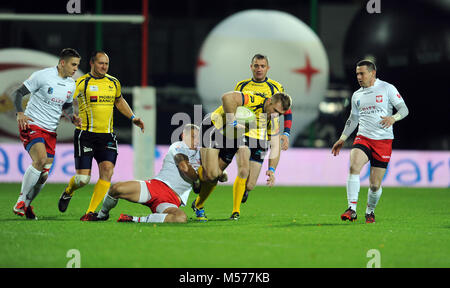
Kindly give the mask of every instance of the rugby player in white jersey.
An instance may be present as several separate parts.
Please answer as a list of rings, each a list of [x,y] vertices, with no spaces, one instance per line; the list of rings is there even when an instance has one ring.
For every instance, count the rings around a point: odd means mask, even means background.
[[[184,211],[178,208],[181,206],[185,206],[193,185],[198,185],[198,175],[196,171],[200,165],[200,155],[198,147],[199,143],[199,127],[195,125],[189,124],[183,128],[182,137],[182,141],[178,141],[172,144],[163,161],[163,166],[157,175],[152,179],[145,181],[137,180],[117,183],[111,186],[104,198],[102,207],[96,219],[101,221],[109,219],[109,211],[116,206],[119,199],[125,199],[131,202],[142,204],[149,207],[153,213],[143,217],[139,217],[123,214],[120,215],[118,222],[160,223],[167,222],[173,222],[183,223],[187,222],[187,217]]]
[[[34,72],[14,93],[15,104],[20,135],[20,139],[33,162],[26,170],[23,177],[20,195],[12,210],[16,215],[24,216],[28,219],[37,219],[30,204],[44,186],[54,158],[56,141],[56,130],[62,113],[78,127],[81,123],[81,119],[73,113],[72,105],[75,88],[75,82],[72,77],[78,69],[81,57],[77,51],[71,48],[66,48],[60,52],[58,65]],[[23,97],[31,92],[25,111],[23,111],[22,104]]]
[[[364,165],[370,161],[370,169],[368,199],[365,215],[366,223],[375,223],[374,211],[382,193],[381,183],[391,156],[393,136],[393,124],[407,116],[409,112],[404,100],[393,85],[376,78],[376,65],[367,59],[357,62],[356,75],[361,88],[353,93],[351,103],[351,112],[339,140],[332,146],[332,155],[337,156],[345,141],[359,125],[350,155],[350,168],[346,186],[347,192],[348,208],[341,216],[342,220],[353,221],[357,219],[356,209],[360,187],[360,173]],[[393,107],[398,111],[393,115]]]

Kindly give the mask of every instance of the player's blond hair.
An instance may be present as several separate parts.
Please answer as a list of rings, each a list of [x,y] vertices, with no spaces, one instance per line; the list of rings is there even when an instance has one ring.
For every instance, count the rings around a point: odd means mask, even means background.
[[[292,104],[292,100],[290,96],[286,93],[282,92],[276,92],[272,97],[272,101],[275,103],[281,101],[283,110],[285,111],[289,110]]]

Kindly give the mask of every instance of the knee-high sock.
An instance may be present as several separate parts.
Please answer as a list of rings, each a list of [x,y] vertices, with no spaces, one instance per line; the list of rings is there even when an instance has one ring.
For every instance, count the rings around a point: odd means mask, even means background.
[[[40,192],[45,185],[46,182],[40,183],[40,181],[37,182],[39,183],[35,184],[35,185],[31,191],[31,192],[28,193],[26,197],[25,204],[27,207],[30,206],[31,203],[36,197]]]
[[[382,192],[382,187],[381,187],[376,191],[371,191],[371,189],[369,187],[368,194],[368,199],[367,203],[366,214],[370,214],[370,213],[374,212],[374,211],[381,196]]]
[[[133,216],[133,222],[144,223],[163,223],[165,219],[168,214],[166,213],[154,213],[147,216],[141,217]]]
[[[348,205],[352,210],[356,211],[356,209],[360,187],[360,179],[359,175],[355,174],[349,174],[346,187],[347,187],[347,195]]]
[[[104,198],[102,207],[98,215],[99,218],[102,218],[109,214],[109,211],[117,205],[118,201],[118,199],[112,197],[107,193]]]
[[[97,183],[94,187],[94,191],[92,196],[88,210],[87,209],[86,213],[92,212],[96,212],[95,211],[103,199],[105,195],[108,191],[110,187],[111,183],[107,181],[100,179],[99,179]]]
[[[240,212],[240,207],[243,195],[244,195],[246,187],[246,184],[247,178],[242,178],[238,176],[237,176],[233,185],[233,213],[236,212]]]
[[[20,194],[17,202],[24,201],[24,203],[27,199],[27,195],[32,192],[32,191],[39,180],[42,172],[36,169],[31,165],[30,165],[25,172],[23,177],[21,189],[21,193]]]
[[[201,181],[200,191],[199,194],[196,199],[195,206],[198,209],[202,209],[204,206],[205,201],[206,201],[209,196],[213,191],[217,185],[217,182],[212,183],[210,182],[203,182]]]
[[[67,195],[73,196],[74,191],[80,187],[77,187],[75,179],[75,175],[73,176],[72,176],[65,191]]]

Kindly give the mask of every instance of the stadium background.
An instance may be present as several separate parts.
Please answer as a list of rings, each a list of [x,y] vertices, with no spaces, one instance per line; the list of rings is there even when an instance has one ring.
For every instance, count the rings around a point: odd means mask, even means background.
[[[219,8],[210,6],[208,1],[191,1],[179,1],[175,6],[159,1],[148,1],[148,38],[147,77],[142,79],[141,34],[141,25],[125,23],[84,23],[66,22],[0,21],[0,48],[25,48],[56,55],[63,47],[75,47],[84,57],[79,68],[85,72],[89,71],[88,56],[94,49],[104,49],[110,55],[111,63],[109,73],[119,78],[124,88],[123,94],[128,103],[132,103],[131,87],[140,85],[144,82],[156,88],[156,145],[170,145],[172,132],[179,126],[170,124],[173,115],[180,112],[186,113],[194,119],[194,105],[202,104],[204,100],[199,94],[197,77],[202,65],[200,54],[201,47],[212,30],[225,19],[236,13],[251,9],[273,10],[285,12],[304,22],[317,34],[325,50],[328,63],[327,83],[320,104],[316,106],[318,116],[296,135],[291,137],[291,153],[297,148],[329,149],[339,136],[349,112],[349,102],[352,92],[358,88],[354,74],[354,62],[364,57],[374,57],[379,68],[378,77],[394,84],[405,98],[411,112],[407,119],[396,124],[395,131],[394,151],[405,150],[443,151],[432,160],[424,153],[405,169],[424,170],[396,184],[415,183],[414,179],[424,179],[426,174],[435,173],[426,166],[437,165],[439,173],[428,177],[438,176],[440,183],[433,186],[445,187],[449,183],[447,162],[450,139],[447,126],[438,123],[448,123],[447,105],[442,105],[448,96],[448,91],[445,87],[446,68],[449,63],[449,24],[446,20],[449,14],[449,6],[447,1],[410,1],[406,4],[381,1],[381,13],[368,14],[366,1],[226,1]],[[106,15],[115,14],[138,15],[142,13],[142,1],[81,1],[81,14]],[[66,8],[67,1],[56,2],[36,1],[22,1],[20,5],[2,2],[1,13],[35,13],[68,15]],[[120,144],[131,144],[131,123],[115,110],[115,130]],[[6,132],[5,125],[0,132],[0,143],[18,143],[17,137]],[[250,71],[246,62],[240,74],[250,78]],[[273,66],[268,75],[284,84],[283,79],[278,79],[270,73],[278,68]],[[280,167],[290,170],[284,161],[282,156]],[[287,85],[286,90],[295,96],[300,91],[291,91]],[[303,82],[306,75],[298,75]],[[274,58],[280,55],[269,55],[269,59]],[[229,83],[230,91],[235,83]],[[352,141],[346,141],[347,149]],[[1,91],[3,98],[7,91]],[[312,84],[316,80],[312,74]]]

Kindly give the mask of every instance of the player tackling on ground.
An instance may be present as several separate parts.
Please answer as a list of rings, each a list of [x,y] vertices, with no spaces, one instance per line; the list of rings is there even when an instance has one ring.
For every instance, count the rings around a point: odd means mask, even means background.
[[[332,155],[337,156],[345,141],[359,125],[350,155],[350,169],[346,187],[347,191],[348,209],[341,215],[341,219],[353,221],[357,219],[356,209],[360,187],[360,173],[364,165],[370,161],[371,166],[370,171],[367,209],[365,213],[366,223],[375,223],[374,211],[382,193],[381,183],[386,171],[392,153],[393,129],[393,124],[407,116],[409,112],[407,106],[397,90],[393,85],[376,78],[376,65],[367,59],[357,62],[356,75],[361,88],[353,93],[351,104],[351,112],[340,138],[332,147]],[[397,109],[397,113],[393,114],[393,108]]]
[[[13,209],[14,214],[21,216],[25,215],[27,219],[37,219],[30,204],[44,186],[54,159],[56,140],[56,130],[62,113],[77,126],[81,125],[81,120],[78,116],[73,114],[73,96],[75,89],[75,82],[72,77],[78,69],[81,57],[73,48],[66,48],[60,52],[58,65],[34,72],[14,93],[15,104],[20,135],[20,139],[33,162],[26,170],[23,177],[20,195]],[[24,112],[22,108],[23,97],[31,92],[30,99]]]
[[[153,213],[147,216],[141,217],[132,216],[124,214],[120,215],[118,222],[141,222],[152,223],[175,222],[183,223],[187,221],[187,217],[184,211],[178,208],[181,206],[185,206],[194,182],[198,181],[198,176],[196,170],[200,165],[200,154],[197,148],[199,144],[199,127],[188,123],[183,129],[182,141],[177,141],[171,145],[168,152],[163,161],[163,166],[158,174],[153,179],[145,181],[139,181],[139,180],[117,183],[111,186],[103,201],[103,205],[98,215],[96,220],[107,220],[109,217],[109,211],[117,205],[118,199],[125,199],[131,202],[139,203],[149,207]]]

